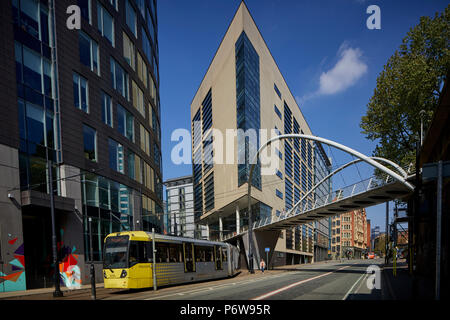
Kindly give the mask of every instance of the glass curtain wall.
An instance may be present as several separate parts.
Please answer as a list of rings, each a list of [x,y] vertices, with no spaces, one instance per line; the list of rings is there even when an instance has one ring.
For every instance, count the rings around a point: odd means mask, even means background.
[[[90,173],[83,173],[82,178],[82,193],[84,226],[84,233],[86,258],[90,258],[89,223],[88,219],[92,217],[92,226],[93,248],[94,261],[101,261],[102,257],[102,245],[105,237],[110,233],[124,231],[128,231],[133,229],[133,193],[131,188],[109,179]]]

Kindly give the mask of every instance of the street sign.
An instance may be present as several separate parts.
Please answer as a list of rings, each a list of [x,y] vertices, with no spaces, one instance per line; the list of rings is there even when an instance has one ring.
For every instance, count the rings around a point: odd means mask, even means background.
[[[265,250],[265,252],[270,252],[270,248],[268,247],[266,247]]]

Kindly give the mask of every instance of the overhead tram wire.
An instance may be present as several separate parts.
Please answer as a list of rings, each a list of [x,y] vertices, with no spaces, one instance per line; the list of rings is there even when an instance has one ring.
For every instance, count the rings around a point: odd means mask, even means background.
[[[70,180],[70,179],[84,175],[86,173],[97,173],[106,169],[106,167],[103,167],[103,168],[87,170],[86,171],[72,176],[64,177],[65,178],[52,179],[52,183],[59,181],[65,180],[77,182],[77,180]],[[47,182],[42,182],[42,183],[30,185],[20,186],[7,190],[8,192],[12,191],[21,190],[26,188],[28,190],[33,189],[39,187],[43,185],[47,185],[49,183]]]

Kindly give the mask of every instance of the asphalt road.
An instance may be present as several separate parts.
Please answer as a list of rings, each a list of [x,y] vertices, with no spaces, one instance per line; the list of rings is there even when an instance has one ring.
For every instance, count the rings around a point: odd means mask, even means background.
[[[340,262],[332,262],[308,265],[303,265],[298,268],[262,272],[258,271],[252,275],[245,271],[239,276],[229,279],[204,282],[200,283],[161,288],[156,292],[152,290],[134,291],[117,291],[102,295],[102,299],[125,300],[267,300],[279,299],[284,300],[375,300],[382,299],[380,290],[367,288],[367,280],[370,275],[366,272],[369,265],[381,265],[383,260],[352,260]]]

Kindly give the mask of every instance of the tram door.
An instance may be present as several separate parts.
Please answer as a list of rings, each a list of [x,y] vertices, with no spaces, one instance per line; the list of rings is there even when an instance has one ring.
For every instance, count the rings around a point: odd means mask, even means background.
[[[192,243],[183,243],[184,262],[185,266],[185,272],[196,272],[195,268],[194,249],[194,244]]]
[[[216,270],[222,270],[222,251],[220,246],[214,246],[214,257],[216,268]]]

